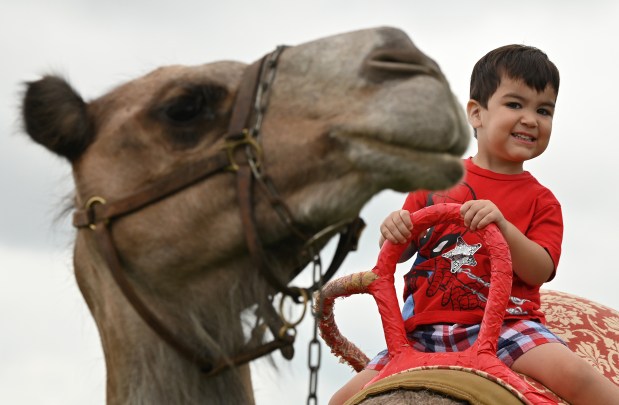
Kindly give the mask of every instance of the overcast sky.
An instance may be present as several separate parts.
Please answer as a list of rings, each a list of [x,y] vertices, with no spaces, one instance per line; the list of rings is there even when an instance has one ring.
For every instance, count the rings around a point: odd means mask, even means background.
[[[489,50],[508,43],[530,44],[545,51],[561,71],[561,83],[550,148],[540,157],[525,167],[556,194],[563,207],[565,230],[563,253],[557,276],[546,288],[564,291],[619,309],[619,268],[611,252],[619,247],[616,179],[619,168],[617,132],[619,52],[619,3],[612,1],[501,2],[472,0],[462,1],[262,0],[188,1],[0,0],[0,296],[0,403],[15,404],[79,405],[104,403],[104,361],[93,322],[76,287],[71,268],[71,245],[74,232],[62,212],[72,188],[69,166],[32,142],[21,132],[19,117],[21,82],[38,78],[42,73],[57,72],[65,75],[87,100],[98,96],[113,86],[166,64],[196,64],[225,59],[252,62],[279,44],[293,45],[341,32],[384,25],[399,27],[408,33],[415,43],[439,63],[462,105],[468,100],[468,79],[474,63]],[[289,363],[276,356],[279,372],[272,370],[264,361],[254,364],[254,383],[258,404],[306,403],[308,384],[306,349],[312,326],[308,320],[300,326],[296,358]],[[368,204],[361,215],[368,222],[359,251],[346,260],[338,275],[372,269],[377,256],[377,227],[386,214],[401,206],[403,195],[385,191]],[[373,304],[365,296],[341,304],[341,327],[370,357],[384,346]],[[326,404],[331,393],[351,376],[351,370],[340,364],[323,348],[319,381],[319,403]],[[474,141],[467,155],[476,152]]]

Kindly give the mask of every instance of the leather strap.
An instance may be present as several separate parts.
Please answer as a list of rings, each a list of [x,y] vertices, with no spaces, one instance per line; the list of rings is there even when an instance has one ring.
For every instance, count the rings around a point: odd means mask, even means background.
[[[125,297],[140,316],[156,334],[186,359],[199,365],[200,369],[205,369],[209,371],[216,368],[221,367],[219,364],[215,365],[212,360],[201,352],[197,351],[185,344],[183,340],[179,339],[150,309],[142,300],[128,280],[124,272],[110,233],[108,225],[104,223],[99,223],[94,227],[95,235],[98,245],[112,275],[116,283]]]
[[[204,160],[181,168],[159,179],[153,183],[124,198],[106,204],[98,204],[75,211],[73,217],[73,225],[78,228],[85,227],[98,223],[129,214],[165,198],[198,182],[215,173],[223,171],[230,163],[224,150]]]
[[[287,335],[281,336],[275,335],[277,339],[250,350],[243,351],[230,358],[222,357],[216,359],[203,348],[197,350],[187,345],[184,340],[171,330],[144,302],[127,278],[123,269],[112,239],[108,224],[100,223],[94,227],[96,240],[108,267],[116,283],[125,297],[143,320],[157,335],[187,360],[195,364],[207,375],[214,375],[231,366],[243,364],[268,354],[275,350],[291,346],[295,337]]]
[[[250,166],[250,157],[245,149],[238,146],[257,147],[251,138],[257,136],[253,129],[249,130],[253,109],[262,71],[267,55],[247,68],[241,80],[223,149],[210,157],[179,169],[159,179],[128,196],[108,203],[100,197],[92,197],[84,208],[76,210],[73,216],[73,226],[80,228],[88,227],[93,230],[99,247],[113,278],[128,301],[149,327],[184,358],[198,365],[207,376],[213,375],[228,367],[245,363],[280,349],[285,358],[290,359],[293,355],[294,335],[275,333],[283,324],[272,307],[267,309],[265,317],[274,337],[272,341],[230,357],[216,359],[202,348],[196,349],[188,345],[186,341],[172,331],[144,302],[127,278],[113,241],[111,230],[113,219],[135,212],[199,182],[216,173],[231,169],[237,171],[237,187],[241,218],[244,228],[249,252],[261,274],[277,291],[289,295],[298,302],[301,288],[289,286],[270,271],[258,233],[253,210],[253,186],[255,173]],[[341,235],[332,263],[324,275],[328,281],[339,267],[350,250],[355,250],[357,241],[364,224],[360,217],[352,221]],[[274,201],[268,200],[273,205],[288,210],[283,201]],[[288,224],[299,237],[305,238],[293,224]],[[321,287],[323,280],[310,287],[310,292]],[[282,52],[279,48],[276,55]]]
[[[240,85],[237,94],[234,107],[228,129],[228,134],[233,135],[242,133],[244,129],[249,128],[249,122],[252,114],[255,97],[258,88],[262,67],[264,62],[268,56],[267,55],[250,65],[245,71]]]
[[[272,287],[281,292],[296,299],[300,296],[299,288],[295,287],[288,287],[287,283],[283,282],[269,269],[263,247],[258,236],[256,223],[253,210],[252,192],[253,186],[253,175],[249,166],[244,165],[239,168],[237,172],[237,192],[240,209],[241,219],[247,246],[253,261],[262,275]]]

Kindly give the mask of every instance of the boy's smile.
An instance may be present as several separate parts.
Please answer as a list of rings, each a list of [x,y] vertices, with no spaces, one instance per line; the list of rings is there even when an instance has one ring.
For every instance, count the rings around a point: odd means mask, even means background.
[[[476,129],[478,142],[478,152],[474,159],[475,163],[479,166],[495,172],[509,174],[521,173],[523,169],[523,162],[536,157],[543,153],[548,145],[550,137],[556,97],[556,91],[549,85],[541,93],[528,86],[522,81],[503,76],[499,86],[489,99],[485,109],[477,100],[470,100],[467,106],[467,111],[470,123]]]

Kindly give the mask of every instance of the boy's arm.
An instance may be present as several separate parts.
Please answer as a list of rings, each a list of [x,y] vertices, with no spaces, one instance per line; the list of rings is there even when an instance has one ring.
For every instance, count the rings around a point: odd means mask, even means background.
[[[498,208],[490,200],[471,200],[463,204],[461,210],[465,226],[473,231],[484,228],[490,223],[494,223],[498,226],[510,248],[513,270],[521,280],[528,284],[538,286],[549,280],[554,270],[554,264],[549,254],[543,247],[527,238],[518,228],[506,220]]]
[[[508,244],[510,247],[513,271],[527,284],[539,286],[549,280],[554,270],[554,264],[549,253],[543,247],[527,238],[523,233],[508,221],[506,221],[505,229],[499,227]]]

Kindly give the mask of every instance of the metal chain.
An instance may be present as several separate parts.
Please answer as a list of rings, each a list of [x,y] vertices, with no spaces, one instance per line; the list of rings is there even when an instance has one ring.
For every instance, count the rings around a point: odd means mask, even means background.
[[[262,81],[258,87],[254,106],[255,120],[254,125],[251,129],[250,135],[255,138],[259,136],[263,119],[267,108],[271,88],[275,77],[277,60],[286,47],[280,45],[269,57],[265,66],[268,72],[261,72]],[[255,177],[265,188],[273,206],[278,215],[295,233],[300,234],[294,225],[293,217],[285,205],[281,201],[269,177],[261,170],[259,158],[255,154],[256,150],[248,145],[246,149],[249,164]],[[308,350],[308,365],[310,373],[309,380],[309,391],[307,401],[307,405],[317,405],[318,372],[321,364],[321,345],[318,339],[318,318],[322,311],[322,299],[318,304],[318,312],[312,313],[314,320],[313,337],[309,343]],[[313,272],[313,283],[319,291],[322,287],[323,272],[320,255],[314,251],[313,242],[308,247],[312,256]],[[308,305],[307,300],[303,305]]]
[[[307,405],[317,405],[318,403],[317,395],[318,373],[321,363],[321,345],[318,339],[318,327],[319,317],[322,312],[322,300],[320,297],[317,306],[317,311],[312,313],[314,319],[313,338],[310,340],[308,348],[308,367],[310,372],[309,379],[309,391],[307,401]],[[313,264],[313,283],[318,286],[318,292],[322,287],[322,263],[319,255],[314,255]]]
[[[257,89],[254,105],[254,124],[250,132],[250,137],[257,138],[260,136],[261,127],[268,104],[277,69],[277,62],[279,57],[286,47],[279,45],[274,52],[269,55],[267,60],[260,75],[261,79]],[[292,215],[279,196],[269,176],[262,171],[260,157],[256,155],[257,149],[248,144],[246,148],[246,153],[250,167],[251,167],[254,177],[265,190],[268,196],[269,200],[275,211],[282,221],[298,236],[302,238],[308,238],[296,226]]]
[[[277,68],[277,62],[279,57],[286,47],[281,45],[268,56],[268,60],[262,69],[269,69],[269,73],[261,72],[261,80],[262,80],[257,89],[254,105],[254,110],[255,118],[254,125],[251,131],[253,136],[257,136],[260,132],[261,127],[265,112],[267,111],[269,97],[272,85],[274,81]]]

